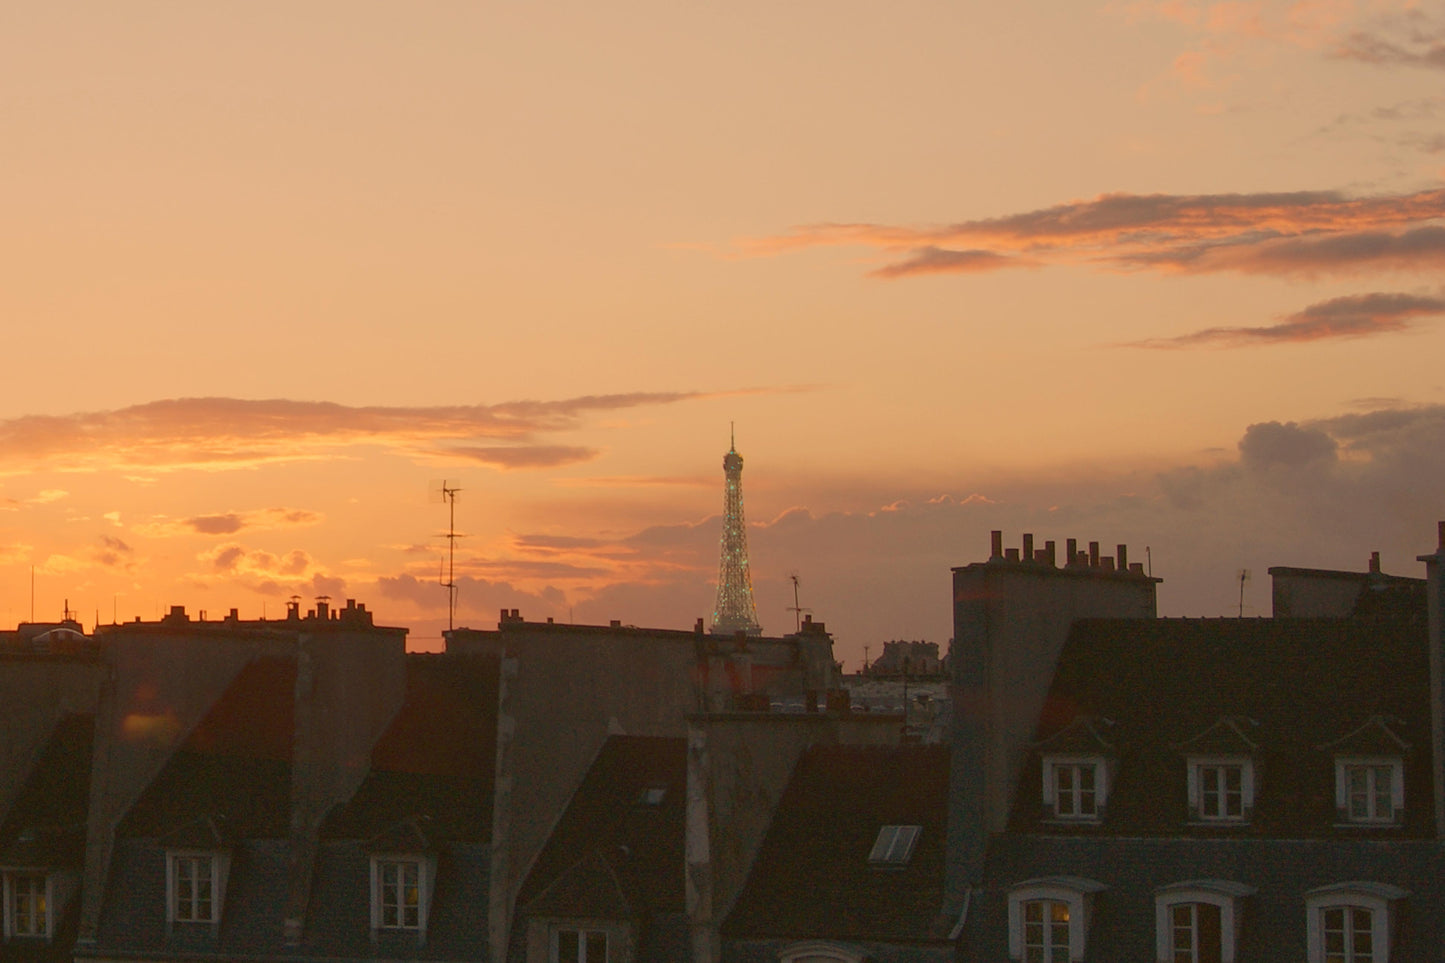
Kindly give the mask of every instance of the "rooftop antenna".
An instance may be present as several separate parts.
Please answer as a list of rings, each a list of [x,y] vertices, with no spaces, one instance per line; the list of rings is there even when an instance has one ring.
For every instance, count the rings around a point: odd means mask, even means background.
[[[805,612],[811,612],[811,608],[800,607],[799,600],[799,577],[797,573],[792,573],[789,577],[792,584],[794,597],[794,605],[786,610],[795,612],[795,633],[800,633],[801,629],[801,614]]]
[[[449,509],[449,527],[445,537],[448,541],[448,552],[446,578],[439,584],[448,591],[448,631],[453,630],[458,596],[458,588],[454,575],[454,563],[456,539],[462,536],[455,531],[455,510],[456,496],[462,490],[457,487],[451,487],[444,478],[441,482],[433,483],[432,490],[438,499],[447,502]]]
[[[1251,576],[1250,570],[1246,568],[1241,568],[1238,573],[1238,578],[1240,587],[1239,596],[1239,618],[1243,618],[1245,590],[1246,583],[1250,580]]]

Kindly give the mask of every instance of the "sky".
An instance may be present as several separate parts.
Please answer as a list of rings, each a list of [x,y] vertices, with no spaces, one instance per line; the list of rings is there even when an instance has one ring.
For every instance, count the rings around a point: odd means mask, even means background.
[[[356,598],[422,650],[439,648],[446,621],[444,480],[456,495],[458,626],[491,627],[504,607],[533,619],[686,628],[713,611],[729,426],[741,455],[755,598],[765,632],[792,630],[794,597],[831,631],[846,668],[889,639],[949,640],[951,568],[986,558],[990,532],[1127,545],[1156,575],[1164,615],[1269,615],[1269,565],[1361,569],[1377,549],[1388,573],[1421,576],[1445,498],[1445,3],[1420,0],[1040,0],[1017,3],[843,0],[754,3],[269,2],[185,4],[11,4],[0,11],[0,314],[7,362],[0,384],[0,627],[75,611],[85,624],[155,617],[170,608],[277,618],[290,597]]]

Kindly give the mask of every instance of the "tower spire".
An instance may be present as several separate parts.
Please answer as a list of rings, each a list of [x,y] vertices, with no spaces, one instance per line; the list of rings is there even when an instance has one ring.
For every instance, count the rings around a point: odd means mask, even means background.
[[[746,541],[746,532],[741,481],[743,459],[735,450],[735,428],[730,424],[730,448],[723,460],[725,476],[725,494],[717,598],[712,624],[712,633],[730,635],[742,630],[750,635],[761,635],[753,596]]]

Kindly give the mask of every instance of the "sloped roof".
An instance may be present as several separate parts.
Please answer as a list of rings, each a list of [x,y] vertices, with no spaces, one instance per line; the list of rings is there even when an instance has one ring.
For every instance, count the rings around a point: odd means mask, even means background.
[[[60,718],[32,767],[25,782],[0,826],[0,863],[13,866],[79,867],[84,861],[85,826],[88,810],[94,718],[91,714],[71,714]]]
[[[949,771],[948,750],[940,746],[857,747],[820,745],[811,748],[799,759],[747,881],[721,932],[727,939],[826,939],[916,943],[945,938],[951,921],[940,918],[944,883]],[[910,861],[903,867],[869,865],[869,856],[881,828],[888,825],[920,825]]]
[[[207,816],[221,818],[231,838],[280,838],[287,835],[290,815],[290,764],[294,726],[295,661],[261,656],[244,666],[122,821],[118,831],[120,836],[163,837]]]
[[[351,799],[331,813],[322,828],[322,837],[375,840],[393,832],[410,819],[430,844],[452,841],[484,842],[490,839],[498,696],[499,662],[494,655],[414,655],[406,657],[407,682],[403,705],[372,750],[370,772]]]
[[[1430,728],[1429,673],[1425,622],[1415,617],[1403,619],[1211,619],[1087,620],[1076,623],[1063,649],[1039,725],[1039,735],[1051,734],[1079,715],[1106,716],[1115,722],[1108,734],[1118,754],[1106,818],[1098,826],[1052,827],[1050,832],[1116,836],[1225,832],[1250,836],[1329,837],[1369,831],[1336,825],[1333,754],[1320,748],[1325,739],[1347,735],[1373,716],[1392,716],[1394,734],[1416,746],[1427,747]],[[1216,829],[1188,828],[1184,753],[1227,748],[1225,743],[1243,750],[1251,742],[1257,785],[1254,811],[1248,825]],[[1405,824],[1390,831],[1397,837],[1432,837],[1433,792],[1429,759],[1415,753],[1405,764]],[[1038,831],[1044,820],[1037,752],[1026,757],[1008,828],[1014,832]],[[1258,725],[1224,726],[1220,721],[1241,717]]]
[[[602,747],[519,891],[517,906],[524,915],[543,908],[555,915],[585,915],[580,883],[595,876],[603,865],[616,881],[617,894],[631,910],[642,915],[684,911],[684,829],[686,781],[686,751],[684,738],[611,736]],[[574,902],[577,912],[565,914],[561,911]],[[648,790],[662,790],[648,799]]]

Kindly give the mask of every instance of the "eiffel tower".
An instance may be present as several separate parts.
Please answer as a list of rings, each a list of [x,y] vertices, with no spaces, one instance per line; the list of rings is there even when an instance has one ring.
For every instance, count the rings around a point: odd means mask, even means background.
[[[725,496],[721,542],[717,597],[711,630],[713,634],[732,635],[740,631],[754,636],[761,635],[753,595],[747,549],[741,478],[744,459],[735,451],[735,437],[730,437],[730,449],[722,460],[725,476]]]

